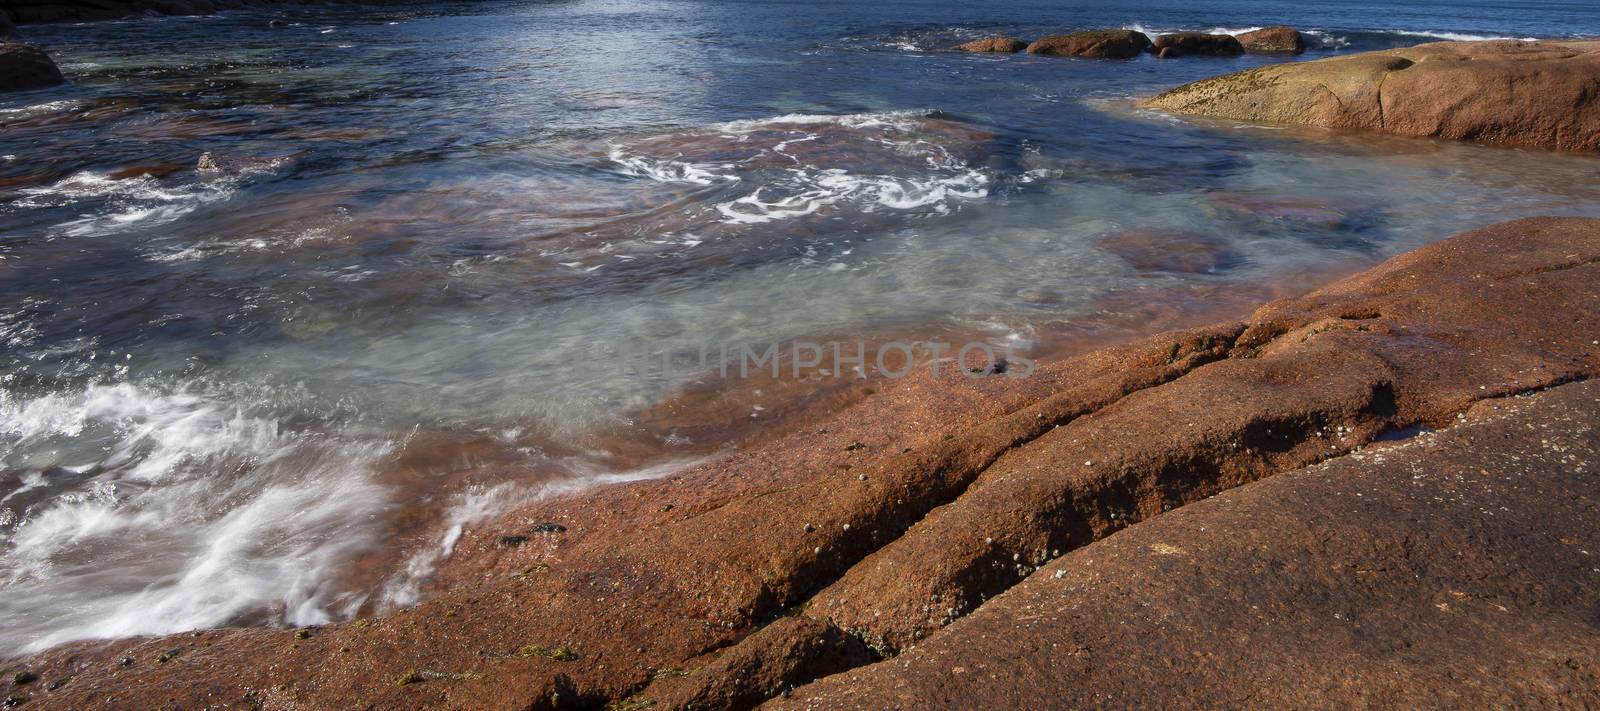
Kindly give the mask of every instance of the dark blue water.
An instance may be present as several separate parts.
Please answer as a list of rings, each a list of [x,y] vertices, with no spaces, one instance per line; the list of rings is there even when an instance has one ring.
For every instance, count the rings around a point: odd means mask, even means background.
[[[75,638],[158,632],[229,623],[309,623],[409,603],[460,527],[511,502],[606,476],[644,476],[718,445],[718,437],[645,416],[706,374],[618,367],[616,352],[691,353],[707,343],[908,337],[975,339],[1027,353],[1110,320],[1205,307],[1190,302],[1288,280],[1299,288],[1467,228],[1533,214],[1600,214],[1594,158],[1414,140],[1191,122],[1135,110],[1132,100],[1191,80],[1262,64],[1447,39],[1600,35],[1600,6],[1575,2],[1016,2],[1012,3],[581,1],[282,9],[23,30],[57,59],[72,84],[0,98],[0,639],[19,649]],[[1306,30],[1314,48],[1306,57],[1106,61],[954,54],[946,47],[999,32],[1028,38],[1081,28],[1241,30],[1281,22]],[[753,389],[722,414],[731,432],[782,408],[781,396]]]

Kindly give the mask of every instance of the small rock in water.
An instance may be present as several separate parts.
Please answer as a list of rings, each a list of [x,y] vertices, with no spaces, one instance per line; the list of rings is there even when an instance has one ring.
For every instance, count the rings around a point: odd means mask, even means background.
[[[0,43],[0,91],[35,89],[64,83],[65,79],[55,64],[43,50],[31,45],[16,43]]]
[[[1245,51],[1252,54],[1301,54],[1307,49],[1301,33],[1287,26],[1274,26],[1240,34],[1235,36]]]
[[[1028,53],[1055,56],[1067,56],[1089,58],[1107,58],[1128,59],[1136,57],[1152,44],[1149,37],[1137,31],[1120,29],[1116,30],[1092,30],[1042,38],[1027,47]]]
[[[1155,39],[1151,51],[1160,52],[1170,49],[1178,56],[1187,56],[1191,55],[1233,57],[1244,54],[1244,49],[1239,40],[1230,35],[1195,32],[1181,32],[1171,34],[1161,35]],[[1164,57],[1169,55],[1159,54]]]
[[[967,42],[953,48],[960,51],[979,53],[1013,53],[1018,52],[1026,48],[1028,44],[1016,38],[1000,36]]]

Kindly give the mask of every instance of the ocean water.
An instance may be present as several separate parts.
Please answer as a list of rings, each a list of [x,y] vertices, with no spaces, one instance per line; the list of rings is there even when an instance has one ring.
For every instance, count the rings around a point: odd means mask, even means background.
[[[1600,164],[1595,158],[1437,142],[1189,121],[1135,109],[1133,100],[1194,79],[1292,58],[1090,61],[945,52],[957,42],[1003,32],[1028,38],[1081,28],[1240,30],[1283,22],[1306,30],[1317,56],[1442,40],[1600,35],[1600,7],[1588,2],[946,2],[762,2],[742,0],[502,2],[303,7],[95,24],[24,27],[73,80],[69,86],[0,96],[0,643],[24,653],[72,640],[239,624],[308,625],[412,604],[462,528],[517,501],[668,472],[781,411],[783,395],[751,390],[690,426],[660,415],[660,407],[708,379],[704,368],[640,368],[632,357],[691,357],[709,344],[910,338],[976,340],[1030,354],[1125,311],[1201,308],[1185,301],[1274,282],[1301,288],[1468,228],[1534,214],[1600,215]]]

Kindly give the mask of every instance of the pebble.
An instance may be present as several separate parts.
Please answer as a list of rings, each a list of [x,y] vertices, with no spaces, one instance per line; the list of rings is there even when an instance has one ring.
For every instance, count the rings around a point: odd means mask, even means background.
[[[806,523],[803,528],[806,533],[810,533],[815,531],[816,529],[814,525],[810,523]]]

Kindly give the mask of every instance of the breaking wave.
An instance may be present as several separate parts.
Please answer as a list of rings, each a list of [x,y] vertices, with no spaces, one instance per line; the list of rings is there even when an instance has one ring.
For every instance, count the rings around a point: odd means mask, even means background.
[[[294,625],[317,624],[354,613],[366,596],[343,589],[338,576],[354,556],[374,545],[373,517],[387,506],[387,492],[372,479],[372,465],[390,451],[390,443],[289,428],[270,414],[195,392],[165,391],[122,382],[27,399],[0,392],[0,615],[11,622],[0,636],[9,648],[31,652],[76,639],[158,634],[244,622]]]

